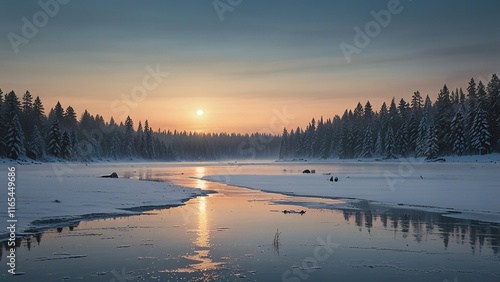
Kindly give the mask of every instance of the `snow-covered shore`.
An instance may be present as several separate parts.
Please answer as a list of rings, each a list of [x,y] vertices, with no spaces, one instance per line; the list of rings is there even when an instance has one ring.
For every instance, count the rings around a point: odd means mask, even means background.
[[[30,229],[41,230],[57,226],[64,226],[85,219],[109,217],[119,215],[127,215],[136,214],[141,211],[156,208],[182,205],[184,201],[194,197],[207,194],[208,192],[197,189],[182,187],[163,182],[143,181],[135,179],[114,178],[99,178],[100,174],[109,174],[113,171],[105,171],[105,173],[99,173],[103,168],[92,169],[82,164],[76,164],[69,166],[53,164],[43,164],[39,165],[16,165],[16,204],[17,234],[20,235]],[[7,186],[5,184],[0,201],[0,221],[5,225],[7,221]],[[0,176],[1,183],[7,183],[7,166],[1,164],[0,171],[4,171]],[[0,232],[0,238],[5,238],[8,229],[3,228]]]
[[[280,175],[213,175],[203,178],[207,180],[221,182],[230,185],[291,195],[333,198],[342,198],[366,200],[389,206],[393,206],[429,210],[446,213],[450,216],[500,223],[500,163],[410,163],[400,162],[399,164],[374,162],[360,164],[356,170],[325,175],[320,171],[315,174],[287,173]],[[331,176],[340,178],[338,182],[330,182]],[[314,163],[308,163],[307,168],[314,168]],[[376,172],[371,172],[373,166],[377,166]]]

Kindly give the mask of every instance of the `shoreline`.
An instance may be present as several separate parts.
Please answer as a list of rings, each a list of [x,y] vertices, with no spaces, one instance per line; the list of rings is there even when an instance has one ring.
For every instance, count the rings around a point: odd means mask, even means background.
[[[168,182],[155,179],[148,181],[141,179],[131,179],[120,175],[121,178],[101,178],[100,175],[107,174],[113,167],[104,169],[99,166],[88,166],[84,164],[72,165],[71,169],[62,174],[58,174],[58,170],[54,170],[53,164],[42,164],[34,166],[17,166],[16,193],[16,212],[15,234],[16,238],[22,237],[54,228],[71,226],[82,221],[136,215],[157,209],[166,209],[183,205],[191,199],[213,193],[214,191],[204,190],[174,185]],[[7,210],[7,197],[0,197],[0,207],[6,211],[0,213],[0,223],[9,226]],[[0,241],[8,240],[12,232],[4,228],[0,232]],[[128,164],[123,164],[120,173],[127,170]],[[0,178],[6,180],[8,173],[3,173]],[[1,165],[0,168],[7,170],[8,166]]]
[[[453,208],[420,205],[416,205],[375,201],[366,199],[351,197],[337,197],[333,196],[329,197],[325,196],[310,195],[304,194],[298,194],[291,192],[279,192],[271,190],[262,189],[239,185],[229,184],[209,179],[201,178],[204,180],[228,185],[234,187],[261,191],[265,193],[271,193],[300,198],[307,198],[344,201],[344,203],[336,205],[328,204],[312,207],[310,206],[308,202],[292,201],[280,202],[282,201],[274,202],[280,204],[287,204],[310,208],[315,208],[339,210],[364,210],[355,206],[356,203],[367,202],[368,204],[385,208],[412,210],[441,214],[443,216],[459,219],[470,220],[475,220],[488,223],[500,224],[500,213],[494,213],[486,211],[464,210],[457,210]]]
[[[482,221],[492,223],[500,223],[500,207],[495,201],[500,194],[498,186],[500,182],[500,176],[497,172],[500,167],[498,164],[485,164],[481,166],[459,163],[424,163],[414,167],[414,172],[410,175],[396,175],[398,168],[398,163],[382,163],[382,167],[358,171],[339,171],[331,174],[339,177],[339,182],[331,182],[326,179],[332,176],[319,173],[315,174],[291,173],[264,175],[236,174],[232,175],[209,175],[201,179],[233,186],[296,197],[310,197],[318,199],[325,199],[342,200],[350,203],[364,201],[389,208],[399,208],[419,210],[438,213],[449,217]],[[336,209],[329,204],[326,208]],[[300,201],[297,205],[304,206]]]
[[[52,229],[78,226],[81,222],[125,217],[144,215],[151,211],[169,209],[184,206],[186,202],[187,202],[198,197],[204,197],[217,192],[214,191],[206,190],[206,193],[199,195],[183,199],[181,199],[182,203],[178,204],[157,205],[151,206],[141,206],[122,209],[125,212],[109,213],[93,213],[80,215],[69,217],[64,216],[60,217],[52,217],[39,219],[34,221],[29,224],[29,228],[21,232],[17,232],[16,240],[42,233]],[[9,235],[7,234],[0,234],[0,243],[6,242],[8,238],[3,235]]]

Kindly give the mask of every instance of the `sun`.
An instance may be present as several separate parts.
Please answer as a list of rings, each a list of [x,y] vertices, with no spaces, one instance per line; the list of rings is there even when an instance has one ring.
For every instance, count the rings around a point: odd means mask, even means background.
[[[202,116],[204,113],[205,112],[201,109],[198,109],[196,113],[198,116]]]

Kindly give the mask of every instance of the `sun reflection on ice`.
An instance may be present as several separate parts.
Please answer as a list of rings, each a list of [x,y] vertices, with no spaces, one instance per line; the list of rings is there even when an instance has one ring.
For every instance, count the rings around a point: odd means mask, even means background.
[[[196,180],[196,188],[198,188],[204,190],[206,189],[206,181],[200,179],[205,176],[205,167],[201,166],[195,168],[195,176],[194,176]]]
[[[197,199],[198,201],[198,219],[196,237],[193,242],[195,246],[194,254],[191,255],[181,256],[185,259],[192,261],[187,267],[171,270],[166,270],[163,272],[192,273],[198,272],[201,274],[200,281],[211,281],[220,276],[213,270],[218,270],[222,263],[222,262],[214,262],[210,254],[210,231],[207,213],[207,204],[206,197],[201,197]]]

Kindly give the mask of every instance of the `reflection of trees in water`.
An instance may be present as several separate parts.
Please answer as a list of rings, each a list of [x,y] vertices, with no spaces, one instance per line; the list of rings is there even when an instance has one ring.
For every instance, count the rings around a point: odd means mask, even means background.
[[[9,253],[11,248],[16,249],[20,247],[22,243],[22,239],[18,238],[16,238],[15,241],[15,246],[11,246],[9,245],[9,241],[5,241],[1,243],[3,245],[3,249],[7,252],[7,254]],[[2,249],[0,246],[0,261],[1,261],[3,257]]]
[[[35,238],[38,245],[40,245],[42,236],[42,233],[38,233],[34,235]]]
[[[42,232],[29,235],[25,236],[21,238],[16,238],[15,243],[15,248],[18,248],[22,246],[26,247],[30,251],[33,245],[34,241],[36,241],[37,245],[41,244],[43,234]],[[79,221],[73,222],[69,225],[64,227],[55,227],[48,230],[54,230],[58,233],[63,233],[68,231],[71,232],[75,230],[79,226],[80,222]],[[8,241],[0,242],[0,262],[2,257],[2,251],[4,250],[8,252],[12,247],[8,245]],[[109,220],[114,221],[120,219],[127,218],[127,216],[114,216],[112,217],[99,219],[96,221],[104,221]],[[29,232],[39,232],[34,229]]]
[[[443,243],[446,250],[450,242],[463,245],[469,244],[474,255],[477,252],[481,253],[482,248],[486,246],[490,247],[496,256],[500,254],[500,224],[487,223],[471,220],[466,220],[458,219],[442,216],[441,214],[421,211],[400,209],[383,209],[363,203],[360,210],[343,210],[343,216],[347,223],[353,216],[355,224],[361,232],[365,227],[369,233],[379,217],[381,226],[385,229],[393,229],[395,237],[400,232],[402,237],[407,239],[410,234],[417,243],[427,240],[429,234],[435,234],[436,229]]]
[[[21,247],[23,242],[24,242],[26,247],[30,252],[33,242],[33,237],[39,246],[41,242],[42,235],[43,234],[39,233],[33,235],[27,236],[23,238],[16,238],[14,247],[10,246],[9,245],[9,241],[5,241],[1,243],[0,247],[0,260],[1,262],[3,256],[2,253],[4,249],[7,253],[9,253],[11,248],[12,248],[16,249]],[[4,245],[2,249],[1,245]]]
[[[356,211],[355,214],[355,222],[356,226],[361,227],[359,228],[360,232],[362,230],[363,220],[362,214],[361,211]]]

